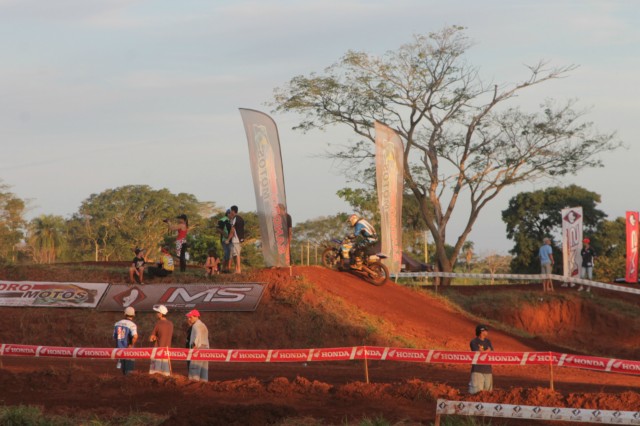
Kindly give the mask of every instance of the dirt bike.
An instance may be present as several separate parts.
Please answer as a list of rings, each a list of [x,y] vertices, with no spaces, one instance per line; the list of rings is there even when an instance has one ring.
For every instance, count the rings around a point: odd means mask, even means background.
[[[322,254],[322,264],[327,268],[351,273],[356,276],[374,285],[379,286],[383,285],[389,276],[389,272],[387,267],[380,261],[388,256],[380,253],[372,255],[367,255],[364,253],[351,253],[354,246],[350,238],[347,238],[343,241],[336,239],[331,240],[336,246],[326,248]]]

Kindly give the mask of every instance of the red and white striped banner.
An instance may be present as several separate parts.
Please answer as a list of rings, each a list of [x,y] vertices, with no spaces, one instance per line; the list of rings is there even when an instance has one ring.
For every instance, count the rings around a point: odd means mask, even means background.
[[[486,352],[454,351],[364,346],[329,348],[297,349],[192,349],[170,348],[81,348],[26,345],[0,344],[0,356],[108,359],[168,359],[178,361],[192,361],[269,363],[327,361],[371,360],[376,361],[393,361],[438,364],[527,365],[553,365],[561,367],[578,368],[598,371],[640,375],[640,361],[625,360],[550,352]]]

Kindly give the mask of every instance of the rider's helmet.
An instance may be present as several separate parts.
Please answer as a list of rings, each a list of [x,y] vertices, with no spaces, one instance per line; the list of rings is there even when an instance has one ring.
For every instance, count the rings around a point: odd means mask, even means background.
[[[358,215],[354,214],[353,213],[350,217],[349,215],[348,222],[352,225],[350,226],[355,226],[359,219]]]

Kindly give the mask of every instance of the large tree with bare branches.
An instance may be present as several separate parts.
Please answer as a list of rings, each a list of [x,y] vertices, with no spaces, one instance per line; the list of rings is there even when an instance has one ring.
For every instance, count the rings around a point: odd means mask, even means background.
[[[541,178],[570,174],[586,167],[601,166],[598,154],[619,147],[614,134],[599,134],[590,122],[583,122],[583,112],[576,110],[573,101],[560,106],[548,100],[536,112],[526,112],[509,102],[520,91],[567,75],[575,66],[553,68],[542,62],[528,67],[528,76],[521,83],[501,85],[485,82],[476,68],[465,61],[465,54],[471,45],[462,28],[453,26],[432,34],[415,36],[411,42],[381,56],[351,51],[322,73],[295,77],[285,86],[275,90],[274,105],[276,111],[299,113],[303,117],[296,128],[305,131],[337,125],[348,125],[361,139],[333,153],[337,157],[362,165],[362,159],[373,159],[374,121],[380,121],[395,129],[405,142],[405,185],[417,200],[424,220],[435,241],[437,264],[440,271],[450,271],[482,209],[506,187]],[[448,256],[445,250],[448,225],[462,197],[467,197],[464,225],[458,230],[453,252]]]

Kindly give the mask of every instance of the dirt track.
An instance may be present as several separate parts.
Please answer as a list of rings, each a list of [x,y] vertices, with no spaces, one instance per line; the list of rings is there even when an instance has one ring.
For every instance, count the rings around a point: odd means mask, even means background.
[[[0,371],[0,398],[7,404],[41,404],[52,414],[91,413],[109,417],[123,408],[168,416],[167,424],[269,424],[288,418],[311,417],[335,424],[367,417],[374,418],[381,416],[391,421],[410,420],[427,425],[434,417],[436,398],[492,400],[508,403],[553,405],[607,409],[631,410],[640,407],[640,380],[636,377],[571,369],[554,369],[556,392],[548,391],[550,369],[539,367],[493,367],[497,391],[471,398],[465,394],[469,367],[446,365],[421,365],[387,362],[369,363],[369,373],[372,383],[364,384],[364,366],[361,361],[319,364],[210,364],[210,383],[193,383],[184,379],[185,365],[176,364],[173,378],[151,377],[145,373],[148,363],[138,361],[136,374],[123,378],[110,361],[27,360],[4,357]],[[327,307],[329,300],[344,305],[344,323],[366,317],[404,341],[426,348],[465,350],[476,326],[474,321],[445,306],[439,299],[390,283],[382,287],[374,287],[350,276],[315,267],[294,268],[294,278],[289,278],[287,269],[262,271],[248,278],[268,282],[271,290],[256,313],[233,316],[210,314],[204,318],[212,331],[221,324],[235,324],[237,329],[218,334],[218,347],[268,347],[270,341],[280,347],[309,347],[303,342],[282,335],[297,322],[306,323],[307,317],[300,306],[288,306],[282,302],[282,294],[303,282],[311,283],[311,289],[301,295],[301,303],[312,308],[313,315],[337,315]],[[70,333],[69,326],[55,319],[63,310],[33,309],[20,313],[23,322],[30,315],[48,323],[51,338],[39,336],[39,341],[31,341],[14,330],[18,311],[1,307],[0,334],[5,343],[60,344],[60,334]],[[367,337],[352,325],[334,326],[335,335],[329,335],[330,326],[315,325],[326,346],[381,343],[378,337]],[[493,330],[491,338],[497,350],[510,351],[557,350],[539,339],[524,339]],[[113,316],[92,313],[87,320],[112,324]],[[65,318],[71,321],[78,311],[64,310]],[[308,334],[314,332],[314,316],[310,316]],[[96,341],[79,342],[75,345],[97,345]],[[302,333],[294,328],[291,333]],[[173,341],[182,341],[179,335]]]

